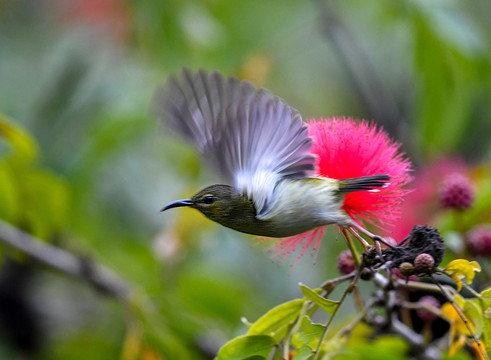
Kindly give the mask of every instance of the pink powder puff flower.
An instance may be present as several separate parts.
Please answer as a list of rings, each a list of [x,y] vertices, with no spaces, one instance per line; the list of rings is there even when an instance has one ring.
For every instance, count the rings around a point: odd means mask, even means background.
[[[443,158],[434,161],[417,171],[414,177],[411,187],[414,190],[406,196],[402,209],[402,216],[393,229],[390,235],[398,242],[402,241],[408,234],[415,224],[431,224],[436,214],[440,214],[441,206],[438,198],[440,193],[438,191],[441,186],[442,180],[454,174],[461,174],[467,177],[470,172],[464,161],[454,158]]]
[[[390,185],[377,192],[361,191],[346,194],[344,199],[343,208],[352,219],[361,225],[365,221],[387,231],[400,217],[403,197],[409,191],[403,187],[411,180],[409,173],[411,169],[410,161],[400,151],[401,144],[391,139],[385,131],[374,123],[363,120],[357,121],[350,118],[335,118],[310,120],[308,124],[310,135],[313,139],[312,153],[317,155],[317,176],[341,179],[381,174],[391,175]],[[295,262],[301,257],[315,240],[313,251],[317,253],[325,226],[308,232],[280,240],[272,249],[284,260],[300,246],[301,250]]]
[[[401,144],[392,140],[384,130],[373,122],[369,122],[364,120],[356,121],[350,118],[333,118],[309,122],[309,132],[314,141],[312,152],[318,156],[318,176],[340,179],[382,174],[391,176],[390,185],[377,192],[360,191],[346,194],[343,206],[348,215],[358,222],[363,220],[382,228],[387,228],[400,218],[403,197],[409,191],[403,187],[411,180],[409,173],[412,165],[399,150]]]

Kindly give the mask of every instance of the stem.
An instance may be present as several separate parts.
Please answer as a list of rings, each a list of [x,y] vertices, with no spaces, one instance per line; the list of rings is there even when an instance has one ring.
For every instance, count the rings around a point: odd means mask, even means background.
[[[351,279],[355,276],[356,272],[355,271],[350,274],[344,275],[334,279],[325,281],[320,287],[327,291],[327,295],[334,290],[335,287],[339,284],[343,282]]]
[[[426,283],[415,281],[409,281],[407,282],[403,280],[396,279],[395,281],[395,285],[397,288],[400,287],[428,291],[437,292],[441,292],[441,284],[440,287],[435,285],[435,284]],[[448,288],[449,287],[445,285],[444,287],[447,288],[451,292],[455,289],[451,288]]]
[[[133,323],[128,325],[124,342],[121,355],[120,360],[133,360],[137,359],[141,351],[143,332],[137,324]]]
[[[330,317],[327,323],[324,327],[324,330],[319,340],[317,347],[314,352],[315,354],[313,360],[318,360],[320,352],[320,349],[327,335],[328,330],[333,320],[339,309],[349,293],[355,288],[357,282],[360,277],[362,268],[360,266],[357,271],[355,276],[343,294],[340,300],[338,305],[333,312]]]
[[[357,268],[360,267],[361,261],[357,251],[351,237],[348,232],[344,227],[342,230],[342,232],[347,242],[349,248],[351,252]]]
[[[452,297],[448,295],[443,286],[436,280],[432,274],[430,274],[431,278],[440,289],[442,294],[451,305],[458,314],[461,319],[464,323],[467,329],[471,335],[472,339],[477,345],[479,352],[483,359],[489,360],[487,354],[483,351],[481,342],[471,327],[468,320],[460,308],[455,302]]]
[[[284,341],[283,354],[283,359],[288,360],[289,358],[289,348],[291,335],[297,333],[301,325],[301,322],[308,309],[311,302],[309,301],[305,301],[303,305],[300,313]]]
[[[482,298],[481,294],[476,291],[464,281],[462,281],[462,285],[475,297],[480,299]],[[438,269],[439,271],[449,277],[452,275],[443,269]]]
[[[464,225],[464,214],[463,210],[459,209],[453,209],[452,214],[453,212],[453,216],[455,223],[455,227],[458,233],[462,234],[464,233],[465,226]]]
[[[427,304],[423,304],[410,302],[404,302],[402,305],[404,309],[413,310],[424,309],[430,312],[436,316],[441,318],[442,317],[442,313],[439,309]]]
[[[356,303],[358,308],[362,310],[362,309],[366,308],[365,307],[363,303],[363,300],[360,293],[358,286],[354,287],[353,292],[355,300]]]
[[[340,331],[343,335],[350,336],[350,335],[354,328],[360,321],[364,319],[368,312],[374,305],[376,303],[376,299],[372,298],[366,305],[363,309],[355,318],[351,323]]]

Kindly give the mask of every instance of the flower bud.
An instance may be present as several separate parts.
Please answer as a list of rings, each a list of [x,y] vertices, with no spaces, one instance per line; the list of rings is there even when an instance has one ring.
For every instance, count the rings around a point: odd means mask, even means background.
[[[425,253],[421,254],[420,254],[415,258],[414,263],[414,268],[417,273],[428,273],[432,272],[433,268],[434,268],[435,264],[434,258],[430,255]]]
[[[491,256],[491,226],[486,224],[482,224],[474,228],[467,233],[465,240],[471,254],[475,256],[479,255],[484,256]]]
[[[440,188],[439,195],[439,199],[442,206],[448,208],[452,208],[463,209],[471,207],[473,203],[474,197],[474,192],[470,180],[462,175],[458,174],[454,174],[445,178]]]
[[[351,252],[350,250],[346,250],[346,251],[341,252],[338,258],[337,268],[340,273],[346,275],[351,273],[356,269],[356,265]]]
[[[401,273],[399,269],[400,268],[392,268],[391,270],[393,275],[397,278],[406,281],[415,281],[415,282],[419,281],[419,278],[415,275],[406,276],[402,274]],[[412,264],[411,265],[412,267]],[[414,267],[413,268],[414,270]]]
[[[404,262],[400,264],[398,268],[399,271],[402,276],[407,277],[413,274],[414,274],[414,265],[408,262]]]

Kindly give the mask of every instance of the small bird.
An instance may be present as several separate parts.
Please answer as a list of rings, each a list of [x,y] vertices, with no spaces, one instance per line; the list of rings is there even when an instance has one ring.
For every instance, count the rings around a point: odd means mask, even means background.
[[[356,191],[375,191],[389,185],[390,176],[384,174],[339,180],[323,177],[314,177],[316,170],[316,157],[310,153],[312,140],[300,114],[283,100],[264,89],[257,90],[249,81],[240,81],[233,77],[226,78],[214,71],[209,73],[202,70],[194,72],[184,68],[180,77],[171,76],[163,87],[158,88],[154,97],[154,113],[165,126],[192,143],[199,153],[220,172],[228,184],[217,184],[206,187],[190,198],[172,202],[163,207],[161,211],[185,206],[197,209],[208,218],[224,226],[244,233],[273,238],[283,238],[299,234],[324,225],[336,224],[353,232],[360,231],[369,236],[374,236],[350,218],[342,209],[344,194]]]

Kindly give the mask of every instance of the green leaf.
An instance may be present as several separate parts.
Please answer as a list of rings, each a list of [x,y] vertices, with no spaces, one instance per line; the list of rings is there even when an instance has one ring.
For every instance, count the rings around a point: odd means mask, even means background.
[[[25,131],[20,127],[6,117],[0,113],[0,134],[9,144],[17,155],[19,155],[27,160],[32,160],[36,158],[37,152],[37,145],[33,138]]]
[[[471,320],[475,327],[475,331],[478,336],[482,335],[483,329],[483,314],[480,306],[477,299],[469,299],[465,300],[463,309],[466,316]]]
[[[325,311],[326,313],[331,314],[336,308],[339,304],[339,302],[327,299],[321,296],[315,291],[303,284],[300,284],[300,285],[302,292],[306,299],[311,301],[317,305]]]
[[[65,226],[68,213],[70,193],[66,181],[49,172],[31,168],[17,163],[11,165],[17,179],[22,203],[30,205],[24,207],[22,215],[29,231],[33,234],[44,239],[49,239],[52,234]]]
[[[312,357],[313,355],[312,350],[309,346],[305,345],[299,348],[298,348],[292,360],[306,360]]]
[[[19,199],[20,195],[19,192],[18,183],[10,170],[10,168],[4,161],[0,161],[0,204],[2,204],[0,207],[0,218],[7,220],[13,223],[17,221],[20,217],[22,213],[22,205]]]
[[[480,303],[481,307],[482,314],[483,336],[484,345],[487,351],[491,351],[491,299],[487,298],[485,299],[481,299]],[[487,289],[480,293],[482,295],[486,294],[486,297],[490,296],[491,294],[490,292],[491,288]]]
[[[418,85],[415,129],[422,151],[429,155],[434,155],[438,152],[451,152],[457,145],[468,124],[468,118],[472,103],[470,94],[476,74],[472,69],[476,66],[467,56],[453,48],[432,29],[432,23],[427,21],[424,16],[415,17],[415,55],[416,75],[415,80]],[[429,52],[433,56],[428,56]]]
[[[282,304],[270,310],[255,322],[250,328],[247,335],[258,335],[262,334],[266,335],[270,335],[284,326],[295,320],[299,315],[303,305],[304,301],[303,299],[297,299]]]
[[[262,335],[248,335],[235,338],[225,344],[219,351],[215,360],[241,360],[253,358],[255,359],[261,357],[266,358],[272,350],[275,343],[274,339],[270,336]]]
[[[372,341],[368,341],[365,339],[356,339],[356,341],[352,341],[345,350],[339,351],[339,344],[342,340],[334,338],[333,339],[338,341],[329,340],[334,349],[338,347],[338,351],[325,352],[328,354],[337,354],[332,359],[341,360],[359,360],[357,359],[372,360],[386,359],[397,360],[404,360],[408,359],[407,352],[408,344],[402,338],[391,335],[386,336],[382,336]]]
[[[491,287],[486,289],[480,292],[481,296],[488,298],[491,298]]]
[[[308,343],[319,339],[323,332],[325,328],[323,325],[319,324],[312,323],[311,319],[307,316],[303,316],[301,323],[301,333],[299,336],[298,341]]]
[[[323,341],[321,349],[321,359],[330,359],[344,348],[348,339],[346,335],[341,335],[339,333],[334,336]]]
[[[275,340],[276,343],[280,342],[283,338],[285,338],[290,331],[290,328],[289,323],[287,323],[277,330],[275,331],[273,335],[272,335]]]

